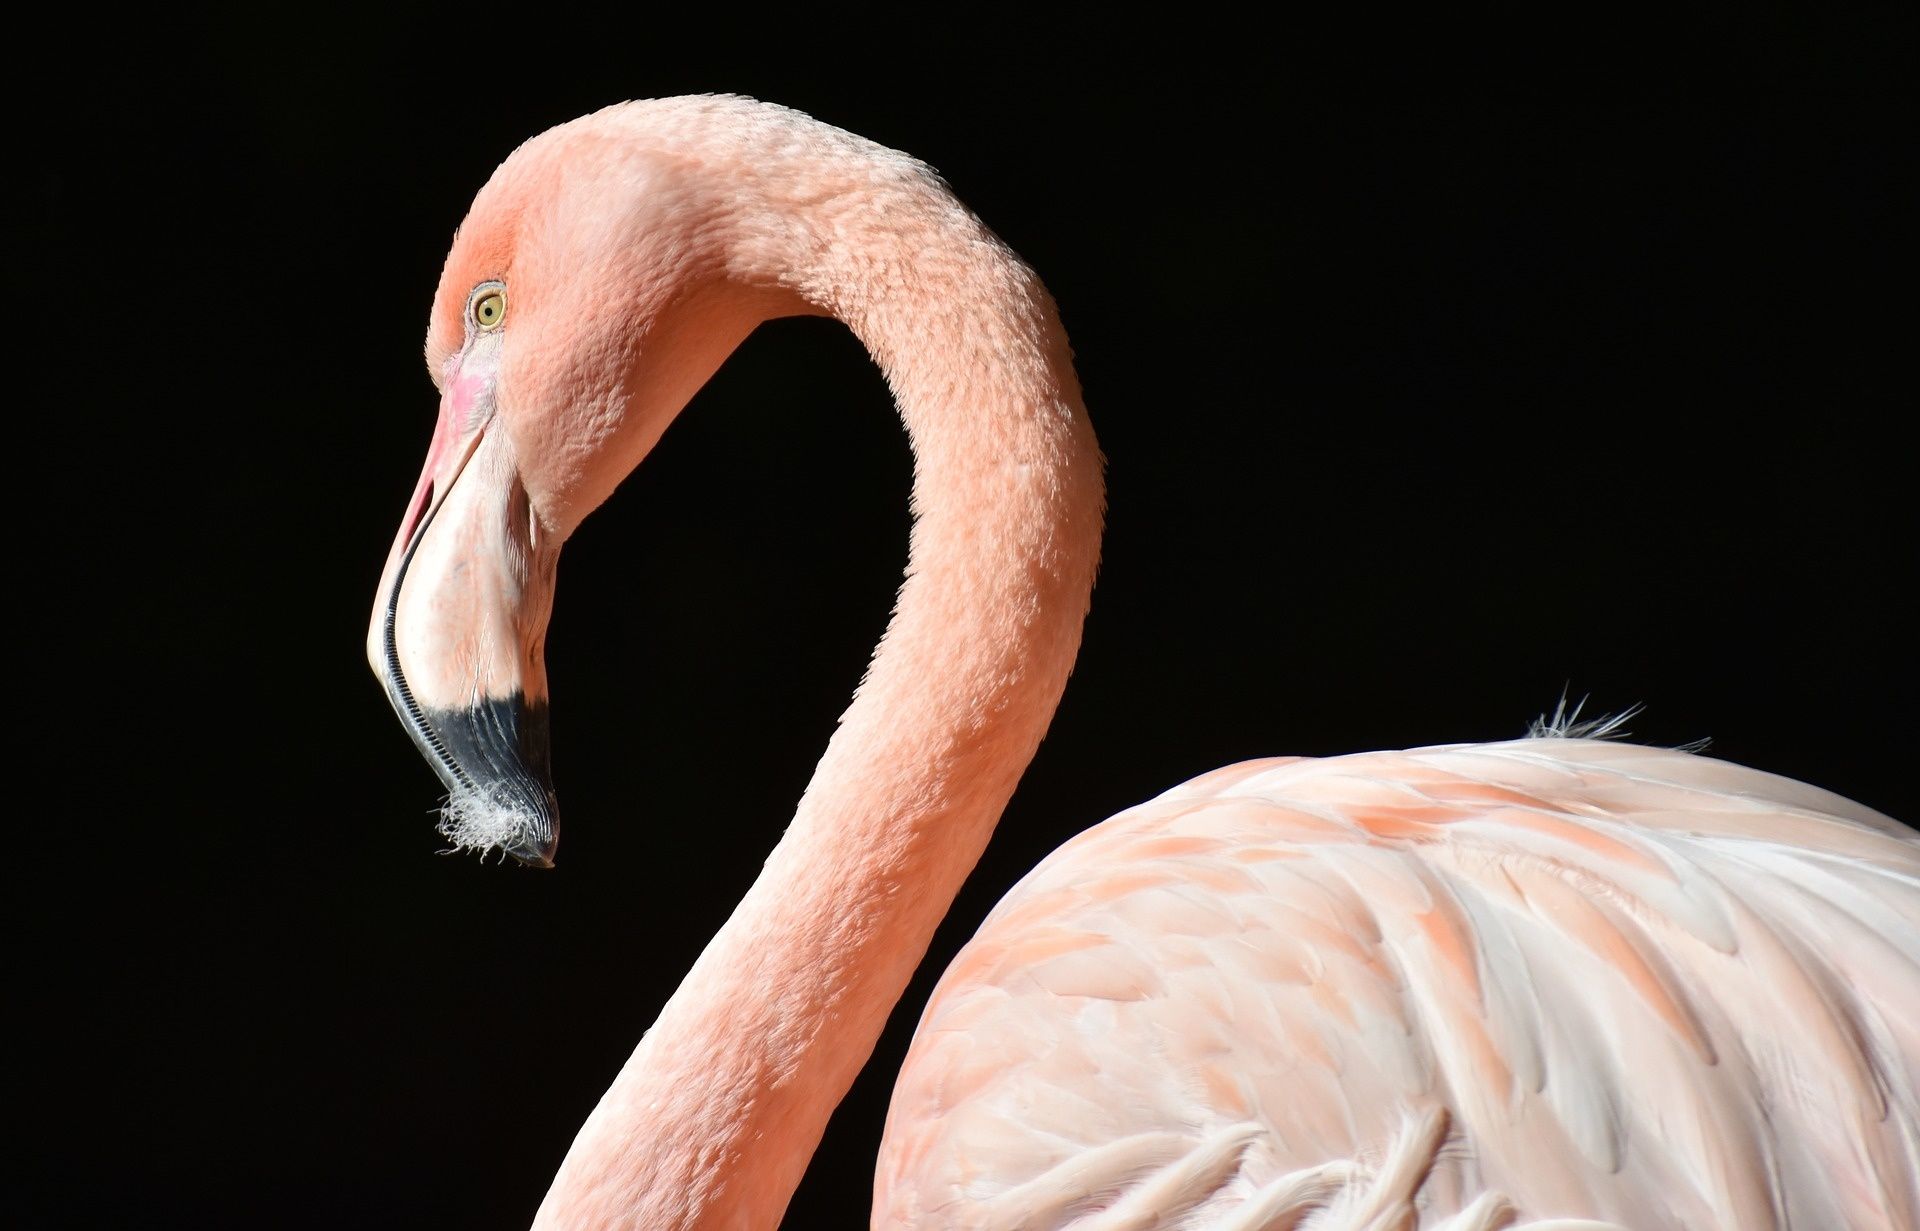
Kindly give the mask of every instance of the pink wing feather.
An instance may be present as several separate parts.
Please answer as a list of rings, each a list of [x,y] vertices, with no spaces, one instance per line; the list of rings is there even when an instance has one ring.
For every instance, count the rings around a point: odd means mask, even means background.
[[[1099,825],[1056,851],[1006,896],[947,973],[926,1010],[896,1089],[876,1183],[876,1227],[1501,1227],[1514,1219],[1590,1219],[1631,1228],[1920,1226],[1920,840],[1884,816],[1801,783],[1685,753],[1588,740],[1537,740],[1246,764],[1208,774]]]

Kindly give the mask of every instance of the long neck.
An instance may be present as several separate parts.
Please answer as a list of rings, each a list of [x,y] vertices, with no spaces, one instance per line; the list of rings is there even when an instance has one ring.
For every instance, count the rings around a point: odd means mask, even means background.
[[[730,257],[742,283],[778,286],[846,322],[869,348],[890,382],[915,450],[914,525],[907,577],[886,634],[786,833],[753,886],[691,970],[577,1137],[539,1214],[540,1227],[775,1227],[832,1114],[866,1060],[948,907],[977,860],[1051,718],[1076,654],[1098,553],[1102,500],[1100,460],[1052,301],[1029,270],[920,167],[892,154],[874,170],[874,148],[848,138],[846,184],[820,189],[819,151],[812,151],[805,199],[766,194],[762,208],[783,221],[773,240],[762,225]]]

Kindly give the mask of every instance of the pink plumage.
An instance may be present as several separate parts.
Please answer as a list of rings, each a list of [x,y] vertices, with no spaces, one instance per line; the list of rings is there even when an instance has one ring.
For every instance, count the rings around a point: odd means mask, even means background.
[[[1380,1202],[1381,1218],[1441,1222],[1489,1195],[1522,1217],[1580,1216],[1632,1227],[1908,1226],[1920,1210],[1914,1179],[1920,1057],[1920,857],[1909,833],[1867,809],[1792,781],[1685,753],[1588,740],[1538,740],[1235,766],[1179,787],[1070,840],[1009,893],[947,973],[927,1009],[896,1089],[876,1191],[877,1222],[900,1227],[943,1225],[961,1208],[993,1211],[965,1225],[1088,1225],[1130,1190],[1195,1167],[1205,1176],[1159,1204],[1160,1226],[1228,1226],[1271,1194],[1296,1193],[1248,1225],[1288,1225],[1318,1210]],[[1408,1141],[1417,1157],[1399,1178],[1385,1163]],[[1330,1162],[1347,1168],[1339,1185],[1304,1180]]]

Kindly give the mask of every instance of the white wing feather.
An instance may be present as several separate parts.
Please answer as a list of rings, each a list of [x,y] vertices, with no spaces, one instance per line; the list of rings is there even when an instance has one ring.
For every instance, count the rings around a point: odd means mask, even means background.
[[[1535,740],[1235,766],[1195,780],[1072,839],[1011,891],[950,969],[926,1011],[896,1091],[876,1183],[876,1227],[1362,1228],[1547,1226],[1916,1228],[1920,1209],[1920,839],[1887,818],[1817,788],[1681,752],[1586,740]]]

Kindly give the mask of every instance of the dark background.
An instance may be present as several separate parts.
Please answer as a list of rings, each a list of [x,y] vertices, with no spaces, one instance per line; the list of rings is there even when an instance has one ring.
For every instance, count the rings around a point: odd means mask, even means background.
[[[1912,221],[1894,190],[1912,151],[1887,27],[1873,16],[1456,17],[1411,29],[1386,12],[1265,29],[1080,10],[1043,29],[1032,14],[805,11],[771,24],[745,11],[437,9],[376,22],[187,12],[150,27],[81,28],[21,44],[25,305],[14,376],[18,657],[12,1013],[31,1036],[8,1067],[30,1146],[14,1158],[27,1226],[524,1226],[576,1127],[776,839],[884,622],[905,550],[909,457],[883,385],[851,336],[827,321],[778,322],[756,333],[566,553],[549,651],[565,839],[552,874],[436,855],[436,790],[361,659],[375,582],[429,437],[435,400],[418,352],[440,259],[474,189],[522,138],[623,97],[731,89],[786,103],[925,158],[1044,275],[1062,306],[1110,469],[1111,529],[1083,656],[1049,739],[794,1202],[790,1227],[861,1224],[888,1086],[932,978],[1001,892],[1064,836],[1198,772],[1241,758],[1512,737],[1566,688],[1604,710],[1646,703],[1634,732],[1808,780],[1911,819],[1913,500],[1911,277],[1894,262]]]

